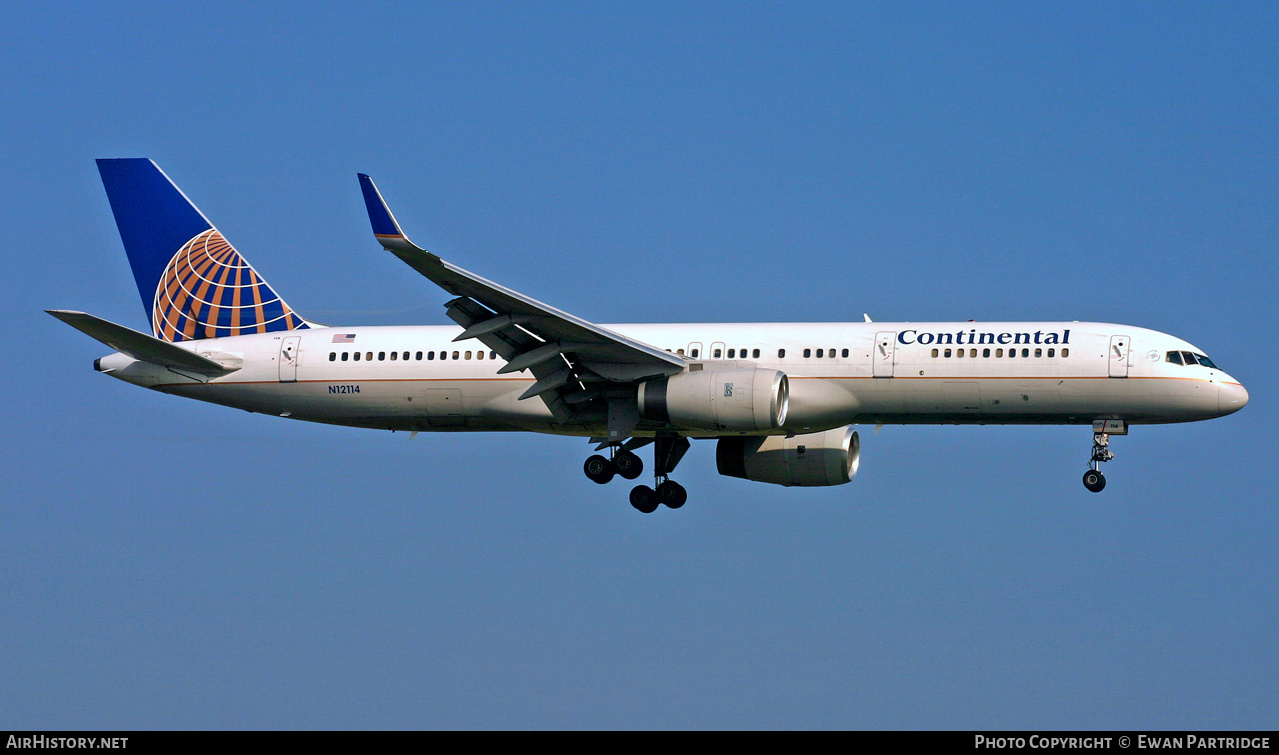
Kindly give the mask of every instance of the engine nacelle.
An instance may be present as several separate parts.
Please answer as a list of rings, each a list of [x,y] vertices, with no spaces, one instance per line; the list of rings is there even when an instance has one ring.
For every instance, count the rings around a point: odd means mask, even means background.
[[[654,379],[641,384],[638,390],[638,404],[640,416],[646,419],[706,430],[748,432],[774,429],[785,423],[789,399],[789,383],[786,375],[780,371],[767,369],[742,368],[692,371]]]
[[[790,437],[778,436],[744,436],[719,439],[716,452],[718,472],[723,475],[786,486],[828,486],[844,484],[851,481],[859,468],[860,448],[858,433],[849,426],[821,432]]]

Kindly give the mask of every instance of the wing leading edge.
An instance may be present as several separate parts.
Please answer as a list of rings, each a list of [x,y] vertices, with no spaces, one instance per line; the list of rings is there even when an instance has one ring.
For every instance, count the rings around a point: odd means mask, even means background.
[[[520,399],[541,396],[558,420],[571,418],[574,405],[599,397],[609,383],[629,384],[647,378],[683,372],[686,362],[682,357],[608,330],[468,272],[417,246],[406,237],[370,177],[359,173],[359,180],[375,236],[384,248],[456,298],[446,303],[447,315],[465,329],[455,340],[477,339],[508,362],[499,372],[531,371],[537,381]]]

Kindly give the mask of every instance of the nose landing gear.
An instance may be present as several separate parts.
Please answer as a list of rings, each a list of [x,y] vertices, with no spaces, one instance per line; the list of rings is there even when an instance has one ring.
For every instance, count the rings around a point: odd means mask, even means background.
[[[1082,481],[1084,485],[1090,492],[1097,493],[1104,489],[1107,480],[1098,468],[1099,463],[1114,459],[1114,454],[1108,448],[1109,434],[1104,432],[1095,432],[1090,462],[1091,467],[1083,476]]]

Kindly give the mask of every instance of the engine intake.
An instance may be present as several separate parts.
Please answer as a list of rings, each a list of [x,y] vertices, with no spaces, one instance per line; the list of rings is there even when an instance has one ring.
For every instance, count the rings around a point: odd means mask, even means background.
[[[778,370],[742,368],[685,372],[672,376],[653,379],[641,384],[638,391],[638,404],[640,416],[646,419],[692,428],[721,431],[749,432],[775,429],[785,422],[789,401],[789,385],[787,376]]]
[[[849,426],[821,432],[790,437],[778,436],[744,436],[719,439],[716,454],[718,471],[722,475],[786,486],[833,486],[850,482],[858,470],[860,459],[860,444],[857,432]]]

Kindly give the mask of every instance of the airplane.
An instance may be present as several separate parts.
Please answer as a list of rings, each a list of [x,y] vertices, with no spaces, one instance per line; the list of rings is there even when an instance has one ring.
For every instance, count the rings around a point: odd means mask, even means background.
[[[829,486],[850,483],[861,464],[858,425],[916,424],[1091,425],[1094,443],[1082,484],[1096,494],[1107,482],[1098,465],[1113,458],[1109,437],[1127,434],[1131,425],[1198,421],[1232,414],[1248,403],[1248,391],[1197,347],[1171,335],[1140,327],[1096,322],[876,322],[808,323],[595,324],[468,272],[409,241],[369,175],[357,175],[374,235],[381,246],[449,294],[445,313],[456,325],[328,326],[306,319],[288,305],[151,159],[131,158],[96,161],[151,327],[151,335],[75,310],[45,310],[115,351],[94,361],[96,371],[155,391],[297,420],[393,431],[424,432],[527,431],[589,438],[596,451],[583,463],[586,476],[596,483],[639,478],[644,466],[636,450],[653,445],[652,485],[635,485],[629,503],[642,513],[685,505],[688,491],[670,476],[695,439],[715,440],[717,469],[723,475],[784,486]]]

